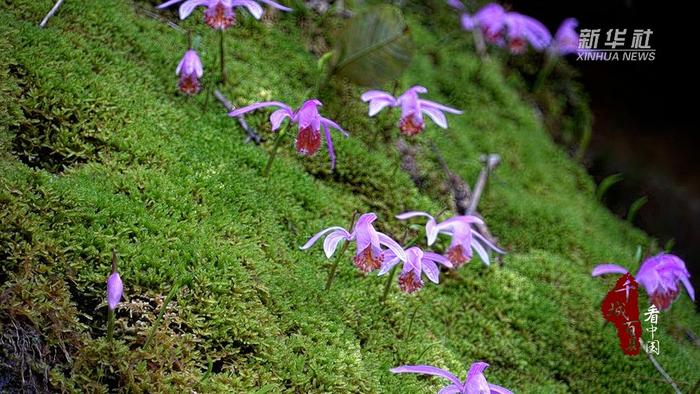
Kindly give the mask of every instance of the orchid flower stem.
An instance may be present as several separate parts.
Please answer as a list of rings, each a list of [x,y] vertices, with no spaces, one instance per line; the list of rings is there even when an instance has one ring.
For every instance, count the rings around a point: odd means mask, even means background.
[[[181,287],[180,283],[176,283],[172,288],[164,300],[163,305],[157,317],[150,330],[147,338],[144,344],[143,349],[147,348],[154,335],[157,328],[159,327],[166,309],[171,300],[180,288]]]
[[[557,57],[552,54],[548,53],[544,56],[546,57],[545,63],[538,73],[535,83],[533,87],[533,93],[536,93],[540,91],[544,84],[544,82],[553,70],[557,62]]]
[[[386,299],[388,295],[389,291],[391,287],[391,284],[395,275],[395,272],[398,266],[394,266],[390,271],[385,284],[383,294],[381,300],[382,304]]]
[[[476,210],[489,175],[493,169],[497,166],[500,161],[500,156],[496,154],[490,154],[482,156],[481,160],[483,165],[476,184],[473,190],[473,193],[466,214],[471,216]]]
[[[663,368],[658,362],[652,354],[648,351],[643,339],[640,337],[640,344],[642,348],[645,352],[656,369],[671,386],[676,394],[681,394],[681,392],[676,384],[670,376]]]
[[[114,310],[110,309],[108,309],[108,315],[107,336],[107,340],[110,344],[112,342],[113,334],[115,323],[115,317]]]
[[[330,269],[325,287],[325,291],[331,290],[330,289],[336,273],[338,263],[341,258],[345,252],[348,248],[350,243],[348,240],[345,240],[344,244],[341,250],[335,259],[333,264]],[[350,224],[348,228],[352,229],[355,223],[355,219],[358,211],[354,211],[351,218]]]
[[[417,302],[417,304],[411,316],[409,323],[408,330],[407,330],[405,335],[403,336],[407,337],[410,335],[414,319],[416,315],[419,308],[422,304],[421,302]]]
[[[39,25],[41,28],[45,27],[49,19],[56,13],[63,2],[63,0],[58,0],[49,12],[42,20]]]
[[[287,129],[290,126],[286,125],[283,129],[279,131],[277,136],[275,139],[274,145],[272,151],[264,169],[262,175],[263,177],[267,177],[271,169],[273,163],[276,157],[282,142],[284,139]]]
[[[221,83],[223,85],[227,84],[226,83],[225,59],[224,42],[224,30],[219,30],[219,38],[220,60]]]

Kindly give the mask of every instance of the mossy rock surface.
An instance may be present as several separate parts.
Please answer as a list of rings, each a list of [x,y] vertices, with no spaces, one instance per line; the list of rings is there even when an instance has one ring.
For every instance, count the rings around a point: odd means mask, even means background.
[[[367,118],[359,89],[334,80],[322,91],[322,113],[344,125],[352,137],[335,136],[339,167],[330,173],[324,149],[311,159],[297,156],[290,145],[282,151],[269,178],[260,177],[273,137],[262,111],[247,118],[268,140],[261,146],[245,143],[242,129],[207,92],[190,99],[177,94],[174,69],[186,45],[186,36],[142,12],[152,4],[123,2],[66,2],[44,30],[36,25],[52,5],[45,1],[15,1],[0,12],[0,218],[0,381],[5,390],[19,390],[23,371],[27,392],[61,391],[76,392],[348,392],[429,393],[441,387],[440,379],[390,374],[389,368],[403,364],[433,364],[462,375],[473,360],[489,361],[488,380],[519,392],[666,392],[670,390],[645,356],[623,356],[612,327],[603,327],[598,305],[614,280],[589,278],[592,267],[599,262],[619,262],[628,266],[638,245],[653,251],[654,241],[609,212],[595,200],[592,179],[552,141],[535,111],[503,76],[504,64],[496,57],[481,65],[449,9],[438,0],[404,9],[416,46],[416,56],[400,85],[420,84],[430,89],[427,98],[465,110],[462,116],[449,116],[448,131],[432,125],[417,139],[429,187],[419,190],[398,166],[395,150],[376,137],[389,118]],[[479,206],[493,233],[509,251],[502,267],[474,262],[412,296],[393,290],[384,304],[379,302],[385,278],[359,276],[346,253],[331,291],[323,292],[328,264],[319,246],[307,252],[298,249],[314,232],[332,225],[347,226],[353,211],[378,213],[377,228],[400,238],[406,226],[392,216],[409,209],[436,213],[449,208],[449,198],[432,186],[442,176],[428,147],[431,140],[441,150],[450,168],[472,183],[478,174],[480,153],[497,152],[503,157]],[[229,84],[221,90],[238,105],[274,98],[297,106],[315,84],[316,52],[325,48],[337,21],[301,11],[291,14],[277,13],[260,23],[240,13],[238,26],[227,32]],[[660,316],[661,363],[685,393],[700,379],[700,348],[687,342],[683,329],[700,332],[700,319],[684,294],[669,313]],[[118,309],[114,344],[105,342],[104,282],[108,274],[112,247],[118,252],[126,296]],[[217,36],[201,23],[201,10],[180,25],[200,36],[207,85],[212,86],[217,74]],[[169,291],[180,282],[149,347],[143,345]]]

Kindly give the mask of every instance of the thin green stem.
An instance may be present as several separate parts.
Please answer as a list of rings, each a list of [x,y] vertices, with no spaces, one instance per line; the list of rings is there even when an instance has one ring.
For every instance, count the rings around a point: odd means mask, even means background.
[[[107,340],[110,344],[112,342],[113,334],[115,323],[115,317],[114,310],[110,309],[108,309],[108,315],[107,336]]]
[[[220,63],[221,83],[226,85],[225,57],[224,44],[224,32],[223,30],[219,30],[219,35]]]
[[[540,91],[544,83],[544,82],[551,73],[552,72],[557,61],[557,56],[553,54],[547,53],[545,57],[546,58],[544,66],[540,70],[537,76],[536,81],[533,88],[533,92],[538,93],[536,92]]]
[[[273,149],[267,162],[262,174],[263,177],[267,177],[271,169],[273,163],[277,155],[279,149],[286,133],[287,129],[289,126],[287,125],[279,132],[275,140],[274,144]]]
[[[387,278],[381,300],[382,304],[386,299],[388,295],[389,291],[391,287],[391,284],[395,275],[395,272],[398,266],[394,266],[390,271],[389,275]]]
[[[146,349],[154,335],[157,327],[159,327],[166,309],[171,300],[180,288],[182,286],[178,283],[179,284],[175,284],[166,297],[163,303],[163,305],[156,320],[153,324],[149,332],[149,334],[144,344],[143,348]]]
[[[422,303],[418,299],[417,304],[411,316],[409,323],[408,330],[407,330],[405,335],[403,336],[407,337],[409,335],[410,335],[414,319],[416,315],[418,310]]]

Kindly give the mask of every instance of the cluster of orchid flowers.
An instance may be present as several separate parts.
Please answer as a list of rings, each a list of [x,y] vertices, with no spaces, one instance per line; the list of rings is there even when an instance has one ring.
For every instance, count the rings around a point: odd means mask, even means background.
[[[335,252],[339,243],[343,241],[356,243],[356,251],[353,261],[356,268],[365,275],[376,270],[381,277],[398,265],[402,265],[401,273],[398,278],[398,287],[406,293],[412,293],[424,287],[423,274],[434,284],[439,284],[440,266],[450,269],[457,269],[471,260],[474,250],[486,265],[490,264],[489,251],[492,250],[500,254],[506,253],[489,241],[473,228],[472,224],[484,224],[479,217],[468,215],[458,215],[439,223],[429,213],[412,211],[396,215],[397,220],[405,220],[416,217],[426,217],[425,232],[428,246],[434,245],[440,233],[451,237],[451,244],[443,254],[423,250],[419,247],[408,244],[403,246],[386,234],[376,230],[373,224],[377,218],[375,213],[362,214],[351,231],[336,226],[327,228],[312,236],[300,249],[307,250],[325,235],[323,246],[326,257],[330,259]]]
[[[475,32],[487,42],[502,47],[508,47],[511,53],[518,54],[525,52],[528,44],[538,51],[547,50],[550,54],[562,56],[578,52],[579,37],[576,29],[578,23],[576,19],[570,18],[564,20],[553,37],[547,28],[539,20],[520,13],[505,10],[501,5],[494,3],[489,3],[474,14],[465,13],[466,7],[458,0],[448,0],[448,4],[457,10],[462,11],[461,24],[464,30]]]
[[[161,10],[181,2],[179,10],[180,19],[184,20],[199,6],[207,7],[204,13],[204,22],[212,28],[220,32],[221,81],[225,81],[223,32],[236,23],[236,8],[244,7],[256,19],[260,19],[265,12],[259,2],[284,11],[291,11],[293,10],[271,0],[185,0],[170,0],[157,6]],[[178,85],[180,91],[187,95],[196,95],[201,89],[200,79],[204,76],[202,63],[197,53],[190,42],[190,46],[183,56],[176,69],[176,75],[180,77]]]

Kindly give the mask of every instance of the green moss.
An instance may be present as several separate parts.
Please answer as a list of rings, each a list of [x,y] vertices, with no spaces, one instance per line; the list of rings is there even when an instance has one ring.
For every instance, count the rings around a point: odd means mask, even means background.
[[[18,320],[28,332],[38,332],[49,357],[33,357],[38,384],[68,391],[166,391],[189,389],[205,392],[428,392],[440,387],[438,379],[392,375],[387,369],[403,363],[431,363],[462,374],[468,364],[480,358],[489,361],[488,379],[519,392],[617,392],[620,388],[649,393],[667,390],[646,357],[623,357],[611,327],[603,328],[597,305],[613,282],[588,277],[593,264],[603,261],[630,262],[636,246],[655,247],[646,235],[617,219],[595,201],[592,180],[553,143],[536,114],[503,76],[504,65],[496,58],[481,65],[450,14],[437,1],[407,8],[407,17],[417,45],[417,56],[402,81],[403,88],[418,83],[430,89],[428,97],[466,110],[463,116],[449,116],[450,130],[430,126],[417,140],[425,153],[418,162],[432,180],[426,190],[417,190],[398,166],[394,148],[375,137],[392,119],[384,114],[368,120],[365,106],[357,100],[361,90],[333,80],[323,92],[323,112],[351,131],[350,139],[337,138],[338,169],[330,173],[325,151],[308,160],[284,148],[269,179],[260,177],[272,136],[261,111],[247,118],[268,139],[262,147],[244,143],[243,131],[207,93],[191,99],[176,95],[174,69],[186,42],[183,35],[125,3],[107,3],[95,8],[67,1],[45,30],[35,26],[46,11],[44,4],[21,2],[0,16],[1,71],[0,186],[1,332]],[[297,248],[319,229],[331,225],[346,226],[354,210],[378,212],[378,227],[401,239],[405,226],[391,217],[409,208],[440,212],[450,199],[435,187],[441,176],[426,144],[433,140],[455,172],[472,182],[479,171],[478,154],[497,151],[503,158],[479,206],[495,235],[511,250],[503,267],[484,267],[476,262],[409,297],[394,290],[384,305],[378,302],[385,278],[359,276],[345,254],[332,290],[323,292],[327,265],[319,246],[305,253]],[[278,14],[272,22],[257,23],[246,17],[228,34],[230,83],[223,92],[238,105],[270,98],[298,105],[315,82],[316,45],[314,23],[333,27],[337,20]],[[685,298],[673,306],[673,315],[661,315],[662,362],[684,391],[697,381],[700,352],[677,333],[677,324],[700,332],[700,321]],[[113,247],[119,253],[126,298],[118,310],[114,345],[105,343],[104,284]],[[216,36],[201,24],[199,12],[181,24],[200,36],[207,83],[216,80]],[[167,294],[179,281],[186,281],[168,308],[149,348],[142,347]],[[27,166],[26,151],[46,160],[39,146],[63,156],[44,165]],[[12,361],[3,347],[3,366]],[[438,12],[430,21],[425,10]]]

